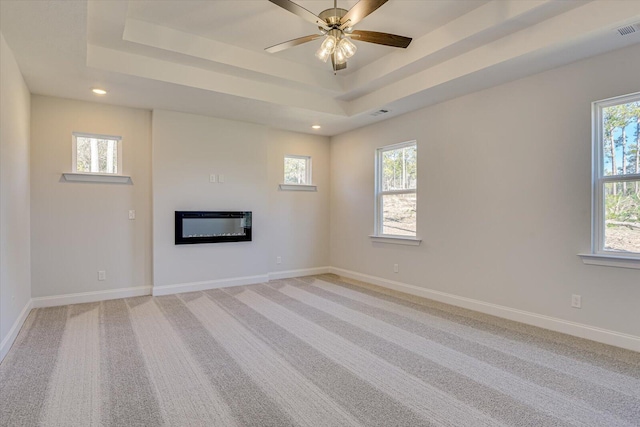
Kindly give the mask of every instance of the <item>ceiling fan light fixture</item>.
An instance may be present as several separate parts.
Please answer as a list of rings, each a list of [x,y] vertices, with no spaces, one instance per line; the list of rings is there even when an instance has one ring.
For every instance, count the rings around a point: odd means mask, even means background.
[[[334,60],[336,64],[343,64],[347,61],[347,57],[344,50],[342,46],[338,46],[335,50],[334,56],[335,54]]]
[[[315,54],[318,59],[326,63],[331,56],[334,73],[347,67],[347,59],[353,57],[357,49],[356,45],[352,42],[351,37],[357,37],[358,41],[400,48],[407,48],[411,42],[411,38],[392,34],[372,31],[354,30],[354,26],[387,2],[389,0],[358,0],[352,8],[348,10],[337,7],[337,0],[333,0],[333,8],[326,9],[317,15],[304,8],[292,0],[267,0],[277,6],[317,26],[321,33],[301,37],[266,48],[267,52],[274,53],[324,37],[320,47]]]
[[[340,41],[338,45],[338,48],[342,50],[346,58],[350,58],[355,54],[357,50],[357,46],[347,37],[343,37]]]
[[[331,52],[327,50],[323,49],[322,48],[319,48],[315,55],[318,59],[324,62],[328,62],[327,61],[331,55]]]
[[[336,47],[337,42],[337,38],[333,35],[328,35],[325,39],[321,45],[321,49],[322,49],[329,52],[329,54],[333,53]]]
[[[337,38],[333,35],[328,35],[322,43],[320,47],[316,53],[316,57],[323,62],[327,62],[328,58],[333,54],[336,48],[337,42]]]

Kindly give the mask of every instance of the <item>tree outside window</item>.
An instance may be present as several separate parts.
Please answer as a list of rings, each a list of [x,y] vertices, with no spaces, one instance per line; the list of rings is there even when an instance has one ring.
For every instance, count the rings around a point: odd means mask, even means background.
[[[121,138],[109,136],[89,134],[73,133],[73,171],[79,173],[118,174],[121,167]]]
[[[284,184],[311,185],[311,156],[305,156],[287,155],[284,159]]]
[[[628,255],[636,255],[640,257],[640,93],[594,103],[595,132],[594,145],[594,252],[623,252]]]
[[[377,150],[376,159],[376,235],[384,236],[416,237],[417,191],[417,146],[415,141],[383,147]]]

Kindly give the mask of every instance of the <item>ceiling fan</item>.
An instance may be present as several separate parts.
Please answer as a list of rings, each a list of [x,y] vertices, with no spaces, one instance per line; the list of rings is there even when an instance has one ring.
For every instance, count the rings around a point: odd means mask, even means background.
[[[412,42],[411,38],[392,34],[370,31],[354,30],[353,27],[389,0],[361,0],[348,11],[337,7],[337,0],[334,0],[334,7],[323,11],[317,16],[308,10],[290,0],[268,0],[278,6],[318,26],[321,34],[314,34],[294,39],[266,48],[267,52],[274,53],[324,37],[326,37],[320,48],[316,53],[316,57],[324,62],[331,58],[334,73],[347,67],[346,60],[355,54],[357,47],[350,39],[400,48],[405,48]]]

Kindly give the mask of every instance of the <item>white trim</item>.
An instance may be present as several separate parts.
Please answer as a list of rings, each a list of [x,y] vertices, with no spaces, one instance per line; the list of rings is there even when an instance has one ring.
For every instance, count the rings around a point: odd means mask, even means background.
[[[88,292],[42,297],[37,297],[32,299],[33,304],[33,308],[38,308],[58,306],[73,304],[95,302],[116,299],[140,296],[151,295],[151,286],[142,286],[140,287],[123,288],[117,289]]]
[[[412,237],[390,236],[384,236],[370,235],[372,242],[379,243],[383,243],[414,246],[419,246],[422,240],[418,238]]]
[[[312,186],[312,160],[311,156],[303,155],[292,155],[286,154],[284,157],[283,163],[285,163],[285,170],[286,168],[286,163],[287,159],[300,159],[305,161],[305,180],[304,184],[290,183],[286,183],[282,185],[303,185]],[[313,190],[305,190],[308,191],[315,191]]]
[[[282,191],[307,191],[316,192],[317,190],[317,186],[315,185],[297,184],[279,184],[279,189]]]
[[[313,275],[327,274],[331,272],[331,267],[325,266],[327,267],[319,267],[293,270],[272,272],[268,273],[268,280],[288,279],[287,278],[301,277]]]
[[[117,147],[117,161],[115,173],[114,175],[118,175],[121,174],[123,162],[122,137],[109,135],[78,132],[72,132],[72,169],[71,169],[73,173],[78,173],[77,168],[77,137],[104,140],[111,140],[116,141]]]
[[[106,183],[123,184],[134,185],[130,176],[110,174],[82,173],[61,173],[64,180],[68,182],[83,182]]]
[[[119,136],[112,135],[98,134],[93,133],[77,132],[72,132],[72,135],[76,137],[92,138],[109,140],[114,140],[121,141],[123,137]]]
[[[637,181],[640,177],[640,173],[621,175],[612,170],[612,175],[606,176],[604,170],[604,150],[603,109],[614,106],[640,101],[640,92],[629,94],[592,102],[592,183],[591,199],[592,203],[591,240],[591,259],[586,258],[586,254],[579,254],[585,264],[601,265],[617,267],[638,268],[631,266],[633,262],[621,262],[607,261],[609,254],[604,248],[605,240],[605,205],[604,184],[612,182],[620,182]],[[640,259],[640,254],[635,254],[636,259]]]
[[[636,269],[640,269],[640,258],[631,256],[624,256],[612,254],[588,254],[582,253],[577,255],[581,257],[583,263],[589,265],[595,265],[612,267],[616,267]]]
[[[338,268],[332,267],[332,273],[348,278],[365,282],[413,295],[418,296],[511,320],[603,343],[635,351],[640,351],[640,337],[570,321],[490,303],[416,286]]]
[[[417,194],[417,182],[416,188],[399,190],[389,190],[383,191],[383,161],[382,157],[384,152],[396,150],[415,146],[416,152],[416,163],[417,161],[417,139],[385,146],[377,148],[375,152],[375,161],[374,165],[375,169],[374,178],[374,232],[373,236],[383,236],[383,223],[384,219],[383,210],[383,203],[382,199],[384,195],[407,194]],[[417,226],[417,217],[416,224]],[[417,203],[416,208],[417,211]]]
[[[4,359],[14,342],[17,337],[33,306],[31,298],[26,304],[18,317],[15,321],[4,340],[0,344],[0,363]]]
[[[180,293],[200,291],[235,286],[263,283],[268,282],[269,278],[268,274],[251,276],[204,281],[168,285],[156,286],[152,287],[152,295],[155,296],[168,295]]]

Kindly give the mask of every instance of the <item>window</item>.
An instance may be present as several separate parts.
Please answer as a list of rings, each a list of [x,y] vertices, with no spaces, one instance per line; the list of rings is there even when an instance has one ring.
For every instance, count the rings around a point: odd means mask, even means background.
[[[284,184],[295,185],[311,185],[311,156],[286,155],[284,159]]]
[[[417,187],[417,143],[413,141],[379,148],[376,152],[376,228],[374,236],[383,237],[395,237],[412,238],[416,237]]]
[[[614,255],[640,259],[640,93],[594,102],[593,104],[593,150],[593,214],[592,251],[594,255]]]
[[[84,173],[107,174],[120,175],[122,167],[122,152],[121,137],[73,132],[72,165],[72,171],[75,173]]]

